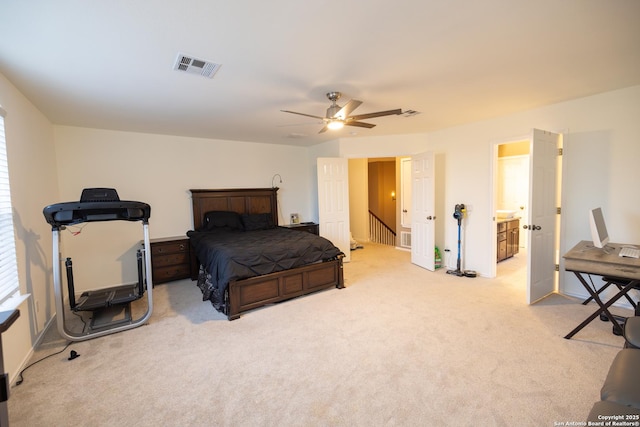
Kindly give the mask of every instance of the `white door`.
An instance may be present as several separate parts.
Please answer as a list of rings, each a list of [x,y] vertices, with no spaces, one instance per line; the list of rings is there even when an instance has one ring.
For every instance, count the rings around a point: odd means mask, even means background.
[[[560,135],[550,132],[534,129],[531,140],[530,151],[529,208],[528,220],[523,226],[522,232],[528,233],[529,248],[528,253],[527,293],[527,303],[531,304],[554,292],[556,287],[556,248],[557,186],[558,154]]]
[[[401,226],[407,228],[411,228],[411,211],[412,213],[411,204],[412,198],[411,159],[409,158],[404,158],[400,160],[401,168]]]
[[[434,255],[435,245],[435,213],[434,156],[432,152],[427,152],[412,156],[411,161],[412,202],[411,207],[412,211],[411,220],[411,262],[430,271],[435,271],[435,259]]]
[[[348,185],[348,160],[343,158],[317,158],[319,229],[320,235],[328,239],[345,254],[344,262],[350,262],[350,256],[349,198]]]

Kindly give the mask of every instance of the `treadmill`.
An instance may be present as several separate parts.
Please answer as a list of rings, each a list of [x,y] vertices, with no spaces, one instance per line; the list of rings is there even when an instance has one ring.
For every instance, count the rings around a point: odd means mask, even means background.
[[[143,229],[144,248],[150,248],[149,239],[148,223],[150,216],[150,206],[144,202],[120,200],[116,190],[112,188],[87,188],[82,191],[80,201],[58,203],[44,207],[43,213],[47,222],[52,226],[53,240],[53,275],[58,331],[65,338],[72,341],[82,341],[134,328],[146,324],[153,310],[152,293],[153,286],[151,274],[151,258],[150,251],[143,249],[137,251],[138,283],[120,285],[108,288],[84,292],[76,299],[73,275],[73,263],[71,258],[66,258],[65,263],[70,308],[75,312],[82,311],[92,311],[92,322],[80,333],[70,331],[65,321],[64,296],[62,288],[62,276],[60,254],[60,231],[69,226],[88,222],[121,221],[141,222]],[[147,298],[147,311],[134,321],[131,314],[131,303],[143,297],[146,292]]]

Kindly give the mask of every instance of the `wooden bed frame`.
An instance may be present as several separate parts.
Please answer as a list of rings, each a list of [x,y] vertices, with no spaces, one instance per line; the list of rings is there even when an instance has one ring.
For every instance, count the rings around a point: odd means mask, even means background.
[[[267,305],[332,287],[344,288],[342,256],[334,260],[312,264],[292,269],[251,278],[229,282],[224,311],[230,321],[236,319],[244,312]],[[200,228],[206,211],[232,211],[243,214],[271,213],[274,224],[278,225],[277,198],[277,187],[272,188],[232,189],[209,190],[205,189],[191,189],[193,210],[194,229]],[[196,280],[200,264],[192,249],[191,262],[192,280]]]

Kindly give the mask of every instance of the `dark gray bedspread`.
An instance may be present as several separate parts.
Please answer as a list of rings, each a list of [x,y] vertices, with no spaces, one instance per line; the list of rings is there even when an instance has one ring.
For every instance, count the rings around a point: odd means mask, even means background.
[[[212,231],[191,231],[187,233],[197,257],[206,270],[211,289],[202,289],[204,299],[221,298],[230,281],[243,279],[285,270],[335,258],[342,252],[325,238],[306,232],[280,227],[271,229],[254,231],[243,231],[223,229]],[[217,302],[212,300],[215,307]]]

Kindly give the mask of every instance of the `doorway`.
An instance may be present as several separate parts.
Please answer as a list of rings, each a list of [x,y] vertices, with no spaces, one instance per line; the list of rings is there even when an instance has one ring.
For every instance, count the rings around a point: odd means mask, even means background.
[[[397,213],[398,205],[397,201],[396,158],[368,158],[368,209],[369,239],[373,242],[391,246],[396,246],[397,229]]]
[[[349,182],[350,228],[352,235],[352,245],[361,242],[372,242],[393,246],[398,249],[412,252],[412,262],[432,271],[443,266],[441,258],[436,256],[435,233],[436,227],[434,180],[434,153],[429,152],[406,157],[349,159]],[[414,216],[424,220],[413,222],[411,213],[415,208],[421,208],[420,215]],[[381,231],[389,231],[389,240],[381,239]],[[420,196],[416,205],[414,200],[416,195]],[[417,193],[413,191],[413,185],[417,185]]]
[[[528,233],[520,231],[528,218],[529,187],[530,142],[526,140],[516,140],[498,144],[494,161],[496,172],[494,191],[496,232],[496,277],[508,276],[513,280],[517,280],[517,286],[526,286],[527,266]]]
[[[562,134],[537,129],[533,129],[529,139],[529,161],[528,204],[522,206],[527,213],[524,223],[520,225],[520,232],[528,235],[526,241],[526,288],[527,304],[533,304],[559,289],[558,258],[560,219],[560,202],[562,175]],[[498,178],[499,160],[499,147],[503,144],[508,148],[512,145],[505,142],[493,144],[492,173],[493,186],[492,203],[494,214],[491,224],[496,237],[493,245],[495,249],[494,254],[499,255],[500,231],[504,231],[501,221],[508,215],[518,214],[521,206],[508,206],[506,210],[501,212],[498,208],[499,199],[498,192],[501,183]],[[498,270],[496,264],[492,264],[492,277],[496,277]],[[518,140],[523,141],[528,138],[524,137]]]
[[[376,224],[383,223],[376,228],[381,235],[391,231],[387,244],[396,246],[397,214],[397,195],[396,158],[363,158],[349,159],[349,215],[351,238],[358,242],[371,242],[371,218],[373,215]]]
[[[518,218],[522,220],[528,218],[529,184],[529,164],[530,160],[529,151],[529,141],[513,141],[515,142],[502,144],[498,145],[497,172],[496,205],[496,216],[497,220],[503,220],[511,217]],[[527,249],[527,234],[523,233],[519,236],[518,243],[519,248],[523,249]]]

